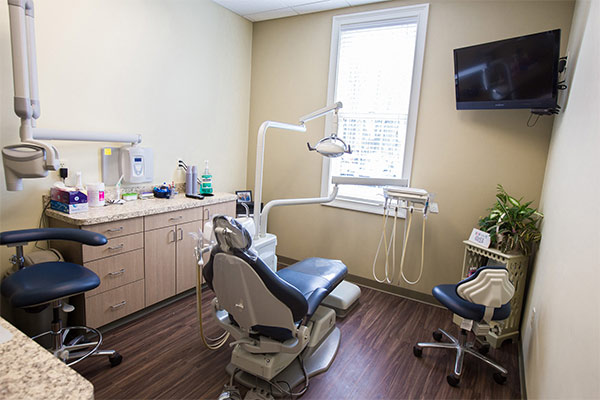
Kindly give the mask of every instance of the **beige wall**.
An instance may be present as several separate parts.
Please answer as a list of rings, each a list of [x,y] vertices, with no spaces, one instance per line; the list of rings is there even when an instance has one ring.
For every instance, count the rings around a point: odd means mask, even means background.
[[[478,219],[493,202],[496,183],[502,183],[509,192],[535,201],[539,200],[553,119],[549,117],[542,118],[533,129],[526,126],[529,112],[525,110],[455,111],[452,50],[458,47],[561,27],[565,46],[574,3],[569,1],[434,1],[430,7],[412,177],[412,185],[434,192],[440,205],[440,214],[430,216],[427,227],[425,271],[421,282],[412,289],[428,294],[435,284],[459,280],[463,256],[462,240],[467,238]],[[261,122],[268,119],[296,123],[299,116],[325,105],[326,100],[332,16],[339,14],[416,4],[407,0],[383,3],[263,22],[254,24],[250,126],[248,153],[248,187],[254,183],[256,132]],[[348,265],[351,274],[371,278],[372,261],[380,234],[381,216],[314,205],[275,209],[269,217],[269,231],[278,235],[278,254],[297,259],[313,256],[340,258]],[[264,181],[264,201],[277,198],[319,196],[322,158],[306,151],[306,141],[313,143],[323,136],[324,119],[309,122],[307,135],[273,130],[267,138]],[[420,253],[420,223],[415,223],[406,267],[409,278],[416,278]]]
[[[545,216],[542,232],[543,236],[530,284],[530,289],[522,325],[523,355],[528,398],[600,398],[600,382],[597,377],[600,366],[600,301],[598,295],[598,284],[600,280],[600,236],[598,229],[600,214],[595,204],[600,195],[600,181],[597,174],[600,169],[600,82],[597,75],[600,65],[600,5],[598,1],[578,0],[569,43],[569,84],[568,100],[562,114],[555,119],[542,194],[542,205]]]
[[[135,132],[143,135],[143,145],[155,149],[155,183],[185,180],[176,170],[178,156],[188,162],[203,165],[203,160],[210,159],[216,190],[231,191],[244,185],[246,174],[251,62],[252,23],[207,0],[72,0],[36,1],[36,21],[41,107],[42,111],[38,126],[48,128],[94,130],[113,132]],[[25,180],[23,192],[5,192],[4,175],[0,169],[0,230],[37,227],[41,209],[41,196],[57,178],[56,172],[44,179]],[[9,32],[8,9],[5,2],[0,8],[0,141],[3,146],[18,142],[18,120],[12,110],[13,87]],[[67,160],[71,173],[83,171],[84,182],[100,181],[99,143],[54,142],[63,158]],[[0,254],[0,272],[6,268],[9,251],[3,247]]]

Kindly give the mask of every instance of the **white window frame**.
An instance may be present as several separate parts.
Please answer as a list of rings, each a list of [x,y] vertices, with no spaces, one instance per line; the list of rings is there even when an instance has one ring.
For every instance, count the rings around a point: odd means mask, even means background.
[[[407,120],[407,127],[402,179],[406,180],[408,187],[410,183],[417,120],[426,36],[429,4],[420,4],[395,8],[335,16],[333,18],[328,83],[327,104],[334,104],[336,93],[336,75],[338,67],[340,33],[344,27],[355,25],[363,26],[367,25],[384,26],[404,20],[417,21],[417,31],[415,47],[415,53],[408,115]],[[377,203],[366,199],[362,200],[338,197],[334,201],[323,205],[379,214],[383,214],[383,203]],[[321,185],[321,196],[326,197],[332,188],[330,172],[330,158],[323,157]],[[326,124],[325,137],[333,128],[333,117],[329,114],[326,118]],[[338,100],[343,102],[343,98]],[[342,134],[340,139],[344,139]]]

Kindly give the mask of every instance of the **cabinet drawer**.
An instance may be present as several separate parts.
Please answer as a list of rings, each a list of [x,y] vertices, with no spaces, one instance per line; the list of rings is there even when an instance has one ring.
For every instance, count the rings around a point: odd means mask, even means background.
[[[82,253],[83,263],[94,260],[127,252],[133,250],[143,248],[143,233],[138,233],[136,234],[109,239],[107,244],[102,246],[83,246]]]
[[[86,324],[91,327],[96,328],[102,326],[144,308],[144,280],[140,280],[93,296],[86,299]]]
[[[142,216],[137,218],[127,219],[123,220],[99,224],[94,225],[82,226],[83,229],[99,233],[105,236],[109,239],[114,237],[118,237],[135,233],[142,232],[143,230],[143,220]]]
[[[144,217],[144,225],[146,231],[174,225],[198,220],[202,220],[203,208],[198,206],[197,208],[187,209],[165,213],[157,214]]]
[[[124,285],[144,278],[144,253],[143,249],[139,249],[133,251],[102,259],[85,263],[85,266],[96,273],[101,278],[101,283],[99,287],[91,291],[85,293],[85,297],[90,297]]]

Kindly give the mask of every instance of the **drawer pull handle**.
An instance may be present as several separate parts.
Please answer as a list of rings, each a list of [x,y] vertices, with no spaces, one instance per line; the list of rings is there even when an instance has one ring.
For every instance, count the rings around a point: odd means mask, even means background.
[[[107,233],[113,233],[122,231],[124,229],[122,225],[121,227],[109,229],[108,228]]]
[[[169,221],[175,221],[180,220],[184,217],[183,216],[179,216],[177,217],[173,217],[169,218]]]
[[[107,248],[110,250],[115,250],[122,249],[124,246],[124,244],[122,243],[116,246],[113,246]]]
[[[125,299],[124,301],[121,302],[117,304],[110,306],[111,309],[114,310],[119,308],[125,305],[126,303]]]
[[[182,228],[178,228],[179,234],[180,232],[180,237],[177,239],[181,241],[184,239],[184,233]]]
[[[125,270],[124,268],[120,269],[119,271],[111,272],[107,275],[112,276],[117,276],[122,274],[126,271]]]

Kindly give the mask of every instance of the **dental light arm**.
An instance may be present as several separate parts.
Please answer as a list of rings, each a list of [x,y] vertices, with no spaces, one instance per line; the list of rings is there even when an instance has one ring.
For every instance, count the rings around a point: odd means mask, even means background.
[[[321,204],[328,203],[334,200],[337,196],[339,187],[335,184],[331,193],[327,197],[311,198],[287,199],[283,199],[273,200],[266,204],[264,208],[261,213],[261,224],[260,237],[264,237],[266,234],[268,215],[270,211],[273,207],[282,206],[298,205],[315,204]]]
[[[264,211],[259,209],[262,199],[262,185],[264,162],[264,153],[266,133],[269,128],[276,128],[298,132],[306,132],[306,128],[305,123],[316,118],[323,116],[330,112],[335,111],[336,115],[336,121],[335,128],[337,133],[337,111],[343,106],[341,102],[337,102],[332,105],[322,108],[300,118],[299,125],[285,123],[273,121],[266,121],[262,123],[258,131],[256,163],[255,184],[254,188],[255,192],[255,203],[254,222],[256,229],[255,238],[266,236],[266,222],[268,215],[268,211],[265,206],[264,227],[262,225],[262,220],[261,215]],[[314,200],[326,200],[329,198],[313,198],[309,199],[288,199],[295,204],[313,204],[318,202]],[[329,154],[324,152],[319,152],[323,155],[331,157],[333,153]],[[292,205],[279,203],[271,205],[269,209],[274,206],[281,205]],[[306,203],[301,203],[302,200],[310,201]],[[335,132],[333,137],[336,138]],[[318,201],[322,203],[326,201]]]
[[[299,132],[306,132],[306,127],[303,125],[296,125],[272,121],[266,121],[261,124],[258,132],[257,147],[255,181],[255,201],[254,222],[256,229],[255,237],[259,236],[261,220],[260,216],[261,212],[260,208],[262,199],[262,185],[263,175],[264,157],[265,139],[266,133],[269,128],[276,128]]]
[[[323,116],[332,111],[335,111],[337,116],[337,114],[338,110],[344,106],[341,102],[337,102],[333,104],[333,105],[322,108],[306,115],[300,118],[300,124],[303,125],[307,122],[309,121],[317,118]]]

